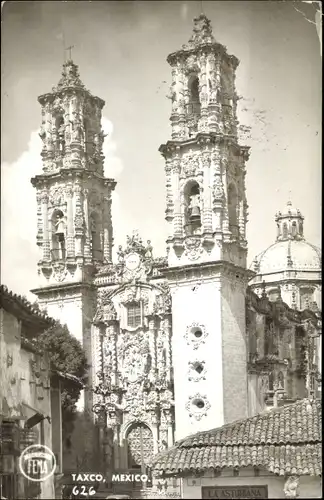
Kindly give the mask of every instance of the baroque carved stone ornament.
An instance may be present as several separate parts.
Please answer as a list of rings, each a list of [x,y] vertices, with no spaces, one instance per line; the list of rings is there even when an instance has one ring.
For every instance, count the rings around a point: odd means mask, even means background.
[[[197,260],[203,252],[202,242],[200,237],[197,237],[191,236],[186,238],[184,242],[185,252],[184,252],[187,257],[191,260]]]
[[[207,415],[207,413],[211,406],[205,395],[201,395],[200,393],[196,393],[194,396],[190,396],[188,401],[186,404],[186,409],[189,413],[189,416],[194,418],[199,421],[205,416]]]
[[[53,264],[53,275],[54,279],[58,282],[60,282],[64,281],[64,280],[67,275],[67,270],[65,264],[61,262],[58,262]]]
[[[297,476],[289,476],[286,480],[284,487],[284,493],[286,498],[296,498],[298,497],[299,477]]]
[[[194,322],[192,324],[187,327],[186,332],[184,336],[187,342],[187,344],[192,346],[194,350],[198,349],[205,341],[206,338],[208,334],[204,325]]]
[[[197,382],[201,380],[205,380],[206,370],[205,361],[200,361],[196,359],[195,361],[189,361],[189,365],[188,378],[189,381]]]

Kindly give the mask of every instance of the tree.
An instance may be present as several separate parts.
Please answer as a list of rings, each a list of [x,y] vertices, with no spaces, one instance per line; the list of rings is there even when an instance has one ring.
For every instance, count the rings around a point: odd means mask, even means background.
[[[85,353],[79,341],[69,333],[68,327],[57,322],[35,339],[35,344],[39,349],[48,353],[50,357],[51,368],[60,372],[76,376],[81,382],[85,383],[86,381],[88,367]],[[65,380],[63,384],[62,389],[62,409],[63,431],[66,437],[73,429],[73,422],[76,410],[76,404],[80,396],[81,388],[72,381]]]

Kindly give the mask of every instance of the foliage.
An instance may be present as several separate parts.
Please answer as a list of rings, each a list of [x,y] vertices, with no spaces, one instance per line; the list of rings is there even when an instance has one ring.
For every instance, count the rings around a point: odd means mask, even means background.
[[[86,382],[86,375],[88,367],[85,353],[79,341],[69,333],[67,326],[56,322],[53,326],[44,332],[39,336],[35,340],[37,347],[49,354],[52,368],[65,374],[73,375],[79,378],[82,382]],[[73,421],[76,408],[76,403],[79,399],[81,388],[72,382],[64,381],[62,393],[62,400],[63,420],[68,428],[72,428],[69,424]]]

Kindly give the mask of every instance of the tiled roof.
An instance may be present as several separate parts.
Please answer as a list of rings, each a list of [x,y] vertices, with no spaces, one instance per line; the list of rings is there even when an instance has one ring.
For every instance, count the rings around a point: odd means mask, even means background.
[[[18,318],[28,323],[32,322],[37,323],[39,327],[43,329],[48,328],[55,323],[54,319],[39,310],[30,302],[24,297],[20,295],[14,293],[8,290],[7,286],[3,285],[0,285],[0,307],[13,314]]]
[[[271,473],[282,475],[288,474],[305,475],[321,475],[322,465],[321,401],[304,399],[292,404],[277,408],[247,419],[238,421],[213,430],[198,433],[183,439],[177,443],[171,448],[155,456],[153,460],[152,468],[155,473],[175,475],[201,472],[223,468],[239,468],[251,466],[267,469]]]

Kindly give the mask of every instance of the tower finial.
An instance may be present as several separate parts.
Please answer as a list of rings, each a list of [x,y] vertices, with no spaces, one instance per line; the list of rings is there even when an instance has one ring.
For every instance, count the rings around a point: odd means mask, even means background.
[[[65,47],[65,51],[69,51],[69,59],[67,60],[72,60],[72,50],[74,47],[74,45],[72,45],[70,46],[66,48]]]

